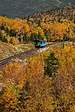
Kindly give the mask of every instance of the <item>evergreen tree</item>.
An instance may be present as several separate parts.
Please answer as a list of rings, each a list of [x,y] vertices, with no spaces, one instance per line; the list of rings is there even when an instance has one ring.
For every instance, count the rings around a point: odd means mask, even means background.
[[[55,56],[54,52],[51,52],[47,59],[45,59],[45,61],[44,72],[47,76],[48,74],[51,78],[52,75],[52,77],[56,75],[54,74],[56,74],[59,67],[59,62],[57,58]]]

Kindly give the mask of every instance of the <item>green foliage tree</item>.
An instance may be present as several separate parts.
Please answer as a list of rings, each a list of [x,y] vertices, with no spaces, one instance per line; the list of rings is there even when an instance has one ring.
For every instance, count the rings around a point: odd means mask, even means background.
[[[3,35],[1,31],[0,32],[0,40],[3,42],[7,42],[7,40],[4,35]]]
[[[20,93],[19,102],[20,100],[19,104],[21,108],[26,106],[25,105],[25,104],[28,99],[29,86],[29,82],[27,81],[26,81],[23,87],[21,92]]]
[[[34,33],[34,34],[31,35],[31,41],[35,41],[33,40],[38,39],[38,35]]]
[[[30,41],[30,37],[26,36],[23,36],[23,41],[27,43],[31,42]]]
[[[45,74],[49,75],[51,77],[52,75],[52,77],[56,75],[54,74],[56,74],[59,67],[59,61],[57,57],[56,59],[54,52],[51,52],[48,57],[49,58],[45,59],[45,63],[44,70]]]

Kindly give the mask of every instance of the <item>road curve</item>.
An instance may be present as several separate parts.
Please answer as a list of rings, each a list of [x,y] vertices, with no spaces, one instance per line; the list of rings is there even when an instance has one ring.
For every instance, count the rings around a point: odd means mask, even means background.
[[[58,43],[62,43],[60,42],[54,42],[50,44],[45,46],[46,47],[40,48],[36,48],[28,51],[22,52],[20,52],[20,53],[9,57],[2,60],[0,60],[0,69],[7,64],[13,60],[13,59],[18,58],[24,60],[22,59],[27,59],[29,57],[33,56],[35,53],[44,51],[45,50],[46,50],[50,47],[54,44]],[[47,49],[46,49],[46,48],[47,48]]]

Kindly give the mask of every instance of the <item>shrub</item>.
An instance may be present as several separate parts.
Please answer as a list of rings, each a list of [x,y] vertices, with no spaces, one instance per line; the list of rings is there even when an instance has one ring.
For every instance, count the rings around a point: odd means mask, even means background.
[[[10,43],[14,45],[19,44],[19,40],[14,37],[12,37],[10,41]]]

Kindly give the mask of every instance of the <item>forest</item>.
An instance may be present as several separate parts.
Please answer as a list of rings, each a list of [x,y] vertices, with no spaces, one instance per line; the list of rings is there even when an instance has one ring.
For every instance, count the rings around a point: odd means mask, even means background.
[[[16,18],[12,19],[11,17],[11,19],[4,16],[1,16],[0,19],[0,40],[4,41],[2,42],[7,42],[13,44],[19,44],[20,41],[26,43],[32,42],[36,39],[42,39],[48,41],[48,42],[53,41],[63,41],[68,40],[73,41],[71,40],[75,41],[75,6],[66,6],[66,7],[59,9],[49,11],[45,12],[38,13],[31,15],[33,16],[28,16],[24,18]]]
[[[50,50],[42,52],[43,53],[34,56],[29,59],[27,65],[24,65],[18,62],[14,62],[10,63],[4,67],[3,67],[1,72],[0,73],[0,78],[3,84],[2,91],[0,91],[0,112],[42,112],[75,112],[75,70],[75,45],[70,42],[71,43],[65,44],[63,46],[59,48],[59,45],[54,46],[50,48]]]
[[[34,41],[34,39],[42,39],[48,41],[46,42],[63,41],[61,44],[57,43],[50,47],[47,51],[44,51],[41,53],[33,55],[35,56],[29,57],[27,65],[23,65],[25,64],[20,62],[15,61],[11,62],[5,66],[0,70],[0,112],[75,112],[75,42],[74,44],[75,38],[75,16],[74,18],[75,10],[75,6],[66,6],[66,7],[59,9],[46,12],[37,13],[27,17],[23,18],[18,18],[10,19],[4,16],[0,16],[0,41],[4,42],[7,47],[9,43],[13,45],[19,44],[22,42],[25,44],[30,43]]]

